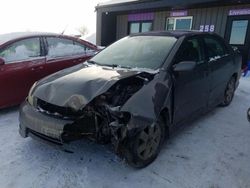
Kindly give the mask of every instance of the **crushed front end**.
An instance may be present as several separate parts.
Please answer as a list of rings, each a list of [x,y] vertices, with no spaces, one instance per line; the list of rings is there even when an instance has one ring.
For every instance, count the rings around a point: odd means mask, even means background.
[[[107,143],[112,142],[117,153],[119,153],[120,147],[128,137],[132,137],[141,126],[131,126],[131,124],[147,125],[146,118],[135,117],[135,115],[121,110],[125,103],[144,86],[153,79],[153,74],[143,73],[145,74],[140,74],[120,80],[114,84],[105,92],[97,96],[82,108],[76,107],[81,97],[82,96],[74,96],[74,99],[71,105],[73,107],[64,106],[64,107],[52,104],[34,96],[31,101],[30,98],[21,105],[19,118],[20,120],[20,131],[21,136],[26,137],[28,136],[35,137],[58,144],[68,143],[68,142],[79,139],[83,137],[87,137],[100,143]]]

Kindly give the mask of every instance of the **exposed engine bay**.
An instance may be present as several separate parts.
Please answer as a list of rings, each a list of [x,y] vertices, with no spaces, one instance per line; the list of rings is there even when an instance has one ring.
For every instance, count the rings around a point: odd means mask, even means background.
[[[145,85],[149,83],[154,77],[154,74],[144,73],[140,73],[140,74],[120,80],[115,84],[106,92],[100,95],[95,98],[83,108],[79,110],[75,111],[74,109],[67,107],[61,107],[54,105],[48,103],[40,99],[38,99],[36,104],[38,111],[54,117],[73,120],[74,124],[69,124],[64,127],[64,132],[62,135],[62,139],[66,142],[78,139],[85,136],[100,143],[107,143],[111,141],[116,145],[119,142],[126,137],[126,125],[130,119],[130,112],[121,112],[120,110],[123,105],[139,90]]]

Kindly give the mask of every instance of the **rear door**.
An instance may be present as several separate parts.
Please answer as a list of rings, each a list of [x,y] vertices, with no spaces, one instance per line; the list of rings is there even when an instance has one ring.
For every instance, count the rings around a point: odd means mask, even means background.
[[[200,37],[192,37],[183,42],[183,43],[176,55],[175,62],[177,64],[181,62],[188,61],[196,61],[196,66],[193,71],[181,72],[175,72],[174,75],[174,124],[179,123],[190,117],[190,116],[198,114],[202,112],[206,109],[209,90],[209,78],[208,65],[205,60],[203,44]]]
[[[210,74],[209,76],[210,82],[209,105],[210,106],[212,107],[219,104],[223,99],[226,86],[229,80],[233,73],[232,72],[234,69],[234,58],[231,52],[223,40],[219,37],[212,35],[208,35],[204,37],[204,42],[206,50],[206,59],[208,63]]]
[[[76,65],[83,62],[91,57],[95,54],[95,50],[93,50],[90,48],[80,43],[73,40],[61,37],[46,37],[45,40],[47,54],[46,59],[46,69],[48,74],[50,74],[63,69],[66,68]]]
[[[39,36],[33,38],[29,38],[25,39],[15,42],[0,50],[0,55],[5,61],[5,65],[1,66],[0,73],[0,86],[1,90],[0,95],[0,107],[8,106],[17,104],[23,101],[27,95],[30,88],[34,82],[41,78],[42,73],[44,69],[45,62],[45,58],[42,54],[42,50]]]

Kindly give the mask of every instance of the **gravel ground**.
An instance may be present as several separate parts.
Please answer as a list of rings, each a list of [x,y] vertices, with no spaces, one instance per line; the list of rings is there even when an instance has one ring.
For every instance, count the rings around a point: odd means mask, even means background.
[[[176,187],[219,188],[223,187],[228,188],[245,188],[250,187],[250,124],[246,118],[246,111],[250,104],[250,79],[241,79],[241,83],[237,91],[233,102],[229,107],[216,109],[187,126],[164,145],[162,150],[156,161],[146,168],[139,170],[134,169],[130,167],[113,153],[111,146],[98,145],[88,140],[83,140],[72,143],[67,147],[74,153],[68,153],[64,151],[46,144],[35,141],[30,138],[24,139],[19,136],[18,131],[18,108],[12,108],[0,111],[0,188],[7,188],[54,187],[52,188],[75,187],[108,188],[117,187],[121,188],[126,187],[155,187]]]

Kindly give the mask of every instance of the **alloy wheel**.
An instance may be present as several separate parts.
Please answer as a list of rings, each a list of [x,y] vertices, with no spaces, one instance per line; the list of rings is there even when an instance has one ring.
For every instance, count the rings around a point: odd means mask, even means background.
[[[232,78],[228,84],[225,94],[225,101],[226,103],[230,103],[232,100],[234,95],[235,87],[235,80],[233,77],[233,80]]]
[[[137,141],[137,154],[141,159],[146,160],[153,156],[157,151],[158,148],[160,144],[161,138],[161,129],[158,123],[153,126],[149,126],[142,131],[138,136]]]

